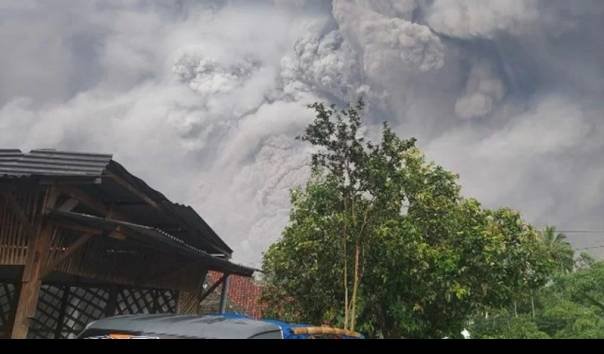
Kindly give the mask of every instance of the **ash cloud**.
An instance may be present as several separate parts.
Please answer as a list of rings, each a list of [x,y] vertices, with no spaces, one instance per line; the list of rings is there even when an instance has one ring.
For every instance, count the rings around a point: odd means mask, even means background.
[[[0,3],[0,139],[2,146],[26,149],[41,147],[115,153],[116,158],[171,198],[191,204],[235,250],[235,261],[258,266],[263,250],[277,238],[287,221],[290,188],[303,183],[308,174],[308,147],[293,140],[313,117],[304,105],[320,99],[343,103],[362,94],[367,99],[371,125],[366,134],[375,135],[381,122],[387,119],[402,136],[416,136],[431,158],[460,174],[465,195],[477,197],[489,207],[511,206],[520,210],[536,225],[554,224],[563,229],[604,229],[603,110],[604,44],[599,37],[603,30],[604,5],[601,1],[523,0],[498,1],[448,0],[219,1],[63,0],[51,2],[31,0]],[[604,243],[604,235],[570,237],[578,248]]]

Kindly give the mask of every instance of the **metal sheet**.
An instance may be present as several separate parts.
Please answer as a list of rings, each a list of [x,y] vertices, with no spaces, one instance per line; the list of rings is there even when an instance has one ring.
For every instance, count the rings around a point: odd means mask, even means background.
[[[19,150],[13,149],[8,150],[0,150],[0,176],[11,176],[15,177],[30,176],[89,176],[95,178],[100,177],[112,158],[112,155],[104,154],[93,154],[66,152],[51,150],[33,150],[29,153],[23,153]]]
[[[111,231],[115,229],[119,226],[133,232],[139,241],[163,247],[170,252],[178,252],[186,256],[190,256],[203,261],[212,270],[245,276],[251,276],[255,269],[242,266],[214,256],[183,241],[161,230],[151,227],[112,219],[102,218],[95,216],[72,212],[66,212],[55,210],[48,215],[54,219],[63,222],[72,223],[100,230]]]

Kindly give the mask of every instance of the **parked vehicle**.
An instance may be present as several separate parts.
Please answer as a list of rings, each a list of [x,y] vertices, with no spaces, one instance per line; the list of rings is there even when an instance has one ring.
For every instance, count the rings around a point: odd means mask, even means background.
[[[317,339],[321,338],[344,339],[360,339],[364,337],[355,332],[325,326],[319,327],[301,324],[290,324],[285,322],[270,320],[256,320],[244,316],[231,314],[197,316],[189,315],[162,314],[156,315],[142,314],[140,315],[126,315],[107,318],[91,322],[77,338],[82,339]]]

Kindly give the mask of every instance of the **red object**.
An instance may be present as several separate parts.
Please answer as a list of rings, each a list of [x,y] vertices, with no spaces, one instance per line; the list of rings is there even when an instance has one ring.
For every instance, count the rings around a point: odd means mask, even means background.
[[[228,306],[237,312],[242,313],[254,319],[261,319],[263,307],[260,304],[260,300],[262,289],[260,285],[252,278],[235,275],[229,275],[228,298]],[[220,272],[208,271],[208,283],[212,284],[220,279],[222,275]],[[216,291],[220,292],[220,286]]]

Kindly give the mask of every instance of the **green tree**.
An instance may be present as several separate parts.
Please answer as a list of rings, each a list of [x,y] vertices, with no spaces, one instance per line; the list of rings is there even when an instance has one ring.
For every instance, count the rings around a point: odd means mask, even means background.
[[[360,117],[364,104],[360,99],[355,107],[350,106],[343,110],[336,110],[335,105],[328,108],[319,102],[309,106],[316,111],[315,120],[308,127],[300,139],[318,147],[319,151],[312,155],[312,169],[319,176],[327,177],[339,198],[332,211],[327,213],[332,215],[333,225],[337,225],[341,245],[339,258],[342,259],[342,281],[344,292],[343,300],[344,328],[355,330],[358,313],[359,290],[363,277],[363,258],[373,243],[371,238],[375,236],[375,227],[390,215],[398,213],[402,205],[402,199],[400,195],[400,184],[403,178],[399,172],[404,154],[414,146],[415,139],[403,140],[395,136],[387,125],[384,125],[382,143],[374,146],[371,142],[365,143],[359,132],[362,122]]]
[[[557,270],[562,273],[568,273],[572,271],[574,267],[574,252],[565,234],[556,232],[556,228],[548,225],[543,232],[543,241],[550,258],[555,262]]]
[[[360,330],[373,337],[432,337],[457,336],[472,313],[484,308],[508,305],[521,291],[544,284],[551,268],[536,230],[522,220],[518,212],[508,209],[492,211],[483,209],[478,201],[461,197],[456,175],[427,160],[412,139],[399,139],[385,123],[379,144],[367,142],[360,136],[362,104],[341,110],[318,103],[311,106],[317,116],[300,138],[318,148],[312,156],[312,175],[305,187],[292,190],[290,219],[281,239],[267,250],[263,265],[267,286],[262,299],[268,306],[268,315],[288,320],[327,323]]]
[[[539,289],[536,293],[536,316],[530,316],[526,310],[517,315],[513,315],[506,309],[491,309],[490,316],[475,316],[470,327],[470,332],[473,338],[541,338],[544,334],[551,338],[604,338],[604,282],[604,263],[596,262],[571,273],[557,273],[546,286]]]
[[[585,252],[581,252],[579,256],[577,258],[574,263],[574,268],[577,270],[589,269],[590,268],[596,263],[596,261],[592,256]]]
[[[524,314],[519,316],[512,314],[505,310],[501,310],[494,314],[488,318],[480,318],[474,321],[471,327],[470,333],[472,338],[481,339],[548,339],[552,337],[540,329],[531,316]]]

